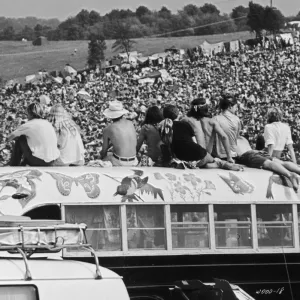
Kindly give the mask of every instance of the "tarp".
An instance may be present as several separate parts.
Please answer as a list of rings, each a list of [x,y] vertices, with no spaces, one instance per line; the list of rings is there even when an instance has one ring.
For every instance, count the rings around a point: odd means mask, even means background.
[[[230,51],[233,52],[239,51],[239,41],[235,40],[237,41],[231,41],[230,44]]]
[[[145,75],[145,78],[157,78],[162,76],[162,74],[158,71],[155,71],[151,72]]]
[[[154,84],[155,80],[154,78],[142,78],[144,79],[139,79],[138,82],[140,84],[145,84],[149,83],[150,84]]]
[[[285,42],[290,44],[291,45],[295,44],[294,43],[293,37],[291,33],[283,33],[285,34],[280,34],[280,36]]]
[[[35,83],[41,80],[43,78],[39,75],[33,74],[35,75],[29,75],[25,77],[26,84],[27,83]]]
[[[149,60],[149,58],[147,57],[138,57],[137,60],[140,64],[143,64]]]
[[[129,52],[129,57],[136,57],[138,56],[138,52],[136,51],[131,51],[133,52]],[[128,57],[127,53],[119,53],[118,56],[124,59],[127,59]]]
[[[162,53],[157,53],[150,56],[149,59],[154,60],[156,60],[160,58],[166,58],[164,57],[168,56],[168,54],[164,52]]]
[[[68,73],[68,75],[75,76],[77,75],[77,71],[73,68],[70,66],[65,66],[64,69],[64,71]]]
[[[222,42],[217,43],[213,44],[208,43],[206,40],[205,40],[202,45],[200,45],[201,48],[203,53],[207,55],[210,55],[222,52],[224,49],[224,43]]]
[[[173,79],[168,72],[164,69],[160,70],[159,71],[163,80],[166,81],[173,81]]]

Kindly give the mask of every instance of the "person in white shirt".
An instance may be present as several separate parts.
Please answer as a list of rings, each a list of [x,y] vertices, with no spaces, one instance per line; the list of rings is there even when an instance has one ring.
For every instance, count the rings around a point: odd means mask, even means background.
[[[279,108],[275,107],[268,110],[267,116],[267,124],[264,129],[264,133],[265,145],[268,149],[268,154],[273,157],[280,158],[283,150],[287,144],[287,146],[292,162],[297,163],[295,154],[293,146],[293,141],[291,135],[291,131],[289,125],[281,122],[282,114]]]
[[[15,140],[15,144],[13,150],[10,163],[11,166],[27,165],[34,166],[51,166],[54,160],[55,160],[59,157],[60,153],[57,147],[57,138],[54,129],[48,121],[43,119],[44,113],[42,104],[36,102],[29,105],[27,109],[28,117],[29,121],[22,125],[13,132],[11,134],[8,138],[8,142]]]
[[[85,151],[78,127],[77,126],[68,113],[61,104],[56,104],[51,108],[48,119],[52,125],[54,129],[57,136],[58,144],[58,148],[60,151],[60,157],[53,162],[53,166],[68,166],[70,165],[75,166],[79,166],[84,165],[84,155]]]

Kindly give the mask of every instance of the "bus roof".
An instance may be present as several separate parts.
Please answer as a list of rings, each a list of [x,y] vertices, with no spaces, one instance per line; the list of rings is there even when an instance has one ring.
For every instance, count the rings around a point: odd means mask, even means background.
[[[70,279],[95,279],[95,265],[78,261],[63,260],[39,259],[32,259],[28,261],[29,267],[33,280]],[[25,264],[23,259],[14,259],[0,258],[0,269],[6,272],[0,272],[0,282],[3,280],[7,281],[16,280],[25,280],[25,275],[26,271]],[[120,278],[117,274],[112,271],[102,267],[100,267],[100,271],[103,278]]]
[[[278,203],[282,201],[298,202],[300,198],[291,187],[290,182],[279,176],[268,171],[262,170],[245,168],[244,172],[236,172],[217,169],[183,170],[164,168],[115,167],[111,168],[83,167],[59,167],[55,168],[17,167],[2,167],[0,175],[0,213],[7,215],[21,215],[36,207],[51,204],[97,203],[102,204],[141,203],[161,204],[166,203],[227,203],[256,202]]]

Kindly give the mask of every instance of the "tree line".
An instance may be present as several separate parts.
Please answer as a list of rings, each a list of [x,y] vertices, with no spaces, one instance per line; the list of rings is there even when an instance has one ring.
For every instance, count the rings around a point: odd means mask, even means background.
[[[187,4],[180,10],[173,14],[167,7],[163,6],[160,10],[154,11],[142,5],[138,7],[135,11],[128,9],[114,9],[110,12],[102,16],[95,10],[89,11],[83,8],[75,17],[71,17],[60,23],[56,18],[48,21],[36,19],[36,23],[32,22],[34,18],[26,18],[20,23],[20,19],[10,19],[0,18],[0,40],[19,40],[23,38],[28,40],[32,40],[41,35],[45,36],[50,40],[90,40],[92,36],[104,37],[106,39],[116,39],[117,30],[121,24],[129,28],[129,38],[137,38],[155,36],[160,36],[164,37],[175,36],[206,35],[250,30],[256,32],[259,36],[263,30],[275,32],[282,28],[286,19],[279,10],[269,7],[262,7],[261,5],[250,2],[248,7],[240,6],[235,7],[230,14],[222,14],[215,5],[207,3],[202,6],[198,6],[194,4]],[[300,18],[300,13],[294,17],[289,17],[288,21]],[[31,20],[31,23],[24,21],[26,19]],[[20,28],[21,23],[25,26]]]

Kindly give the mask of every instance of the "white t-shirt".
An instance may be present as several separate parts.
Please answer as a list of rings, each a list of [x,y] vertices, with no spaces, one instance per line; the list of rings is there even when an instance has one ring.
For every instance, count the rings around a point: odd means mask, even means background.
[[[85,151],[83,143],[79,132],[76,129],[76,134],[74,135],[69,132],[70,131],[65,132],[66,136],[66,142],[63,146],[63,148],[60,148],[60,158],[64,164],[84,165],[84,153]]]
[[[21,126],[13,132],[13,135],[17,137],[24,135],[26,136],[28,145],[32,152],[32,155],[47,162],[53,161],[59,157],[60,153],[57,147],[57,139],[56,134],[52,126],[48,121],[40,119],[32,119]]]
[[[266,125],[264,131],[265,146],[267,147],[269,145],[274,145],[274,150],[277,151],[281,151],[284,149],[285,145],[293,144],[293,140],[292,140],[290,127],[287,124],[279,122],[274,122]]]

